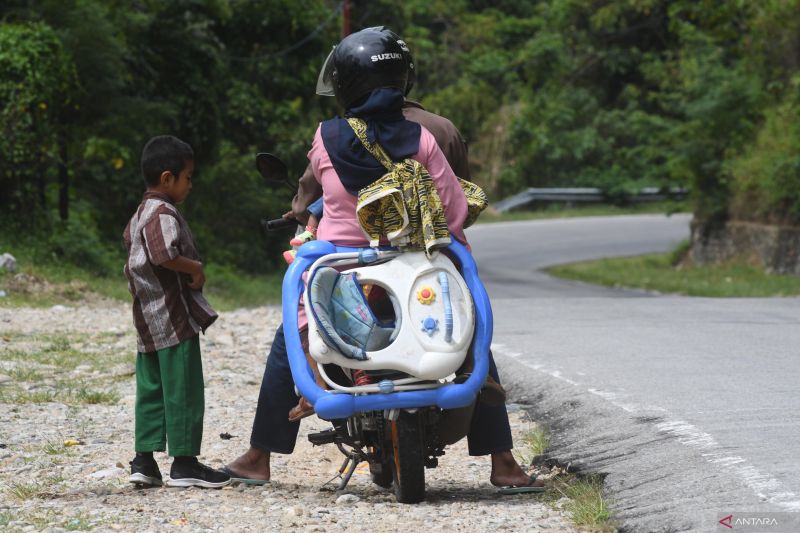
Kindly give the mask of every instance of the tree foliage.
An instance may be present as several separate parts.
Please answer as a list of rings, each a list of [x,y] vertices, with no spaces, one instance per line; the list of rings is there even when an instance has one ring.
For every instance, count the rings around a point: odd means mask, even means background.
[[[697,216],[718,222],[730,217],[798,223],[800,219],[800,164],[797,153],[800,104],[800,0],[514,0],[351,0],[352,29],[385,24],[403,36],[414,52],[420,78],[411,96],[454,121],[468,140],[474,177],[496,198],[530,186],[594,186],[619,195],[643,186],[690,186]],[[254,170],[253,155],[260,150],[279,154],[299,175],[317,123],[337,112],[334,101],[314,95],[317,72],[331,46],[340,38],[341,12],[339,0],[7,0],[0,8],[0,108],[3,130],[0,145],[0,207],[19,224],[43,224],[50,235],[77,236],[53,251],[64,256],[83,243],[116,243],[143,190],[137,159],[147,138],[170,132],[192,143],[197,155],[196,187],[184,208],[207,258],[256,272],[279,262],[284,235],[260,237],[258,219],[281,214],[288,205],[290,191],[267,191]],[[53,216],[58,186],[71,197],[69,222]]]
[[[59,135],[67,125],[65,118],[69,113],[76,84],[74,67],[70,56],[65,52],[61,42],[49,26],[39,23],[4,25],[0,28],[0,119],[3,123],[0,138],[0,209],[13,209],[31,214],[43,206],[49,168],[58,157],[57,147]]]

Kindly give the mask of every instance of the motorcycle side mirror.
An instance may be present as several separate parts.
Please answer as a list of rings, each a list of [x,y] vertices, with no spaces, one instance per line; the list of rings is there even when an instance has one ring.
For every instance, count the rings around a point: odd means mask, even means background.
[[[288,175],[288,169],[286,165],[281,159],[274,155],[269,153],[258,153],[256,156],[256,168],[261,175],[270,186],[283,185],[294,191],[297,191],[297,184],[292,182]]]

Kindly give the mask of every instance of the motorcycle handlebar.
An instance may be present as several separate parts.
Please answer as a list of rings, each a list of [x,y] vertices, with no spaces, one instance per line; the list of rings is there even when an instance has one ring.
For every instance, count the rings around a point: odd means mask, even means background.
[[[279,218],[270,220],[268,219],[262,219],[262,224],[267,231],[273,231],[290,227],[298,225],[299,223],[297,220],[289,218]]]

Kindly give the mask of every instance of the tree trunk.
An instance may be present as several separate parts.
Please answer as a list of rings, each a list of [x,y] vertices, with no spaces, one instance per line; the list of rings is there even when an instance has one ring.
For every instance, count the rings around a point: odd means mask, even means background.
[[[69,210],[69,173],[67,165],[68,151],[67,142],[63,135],[59,135],[59,159],[58,164],[59,186],[59,213],[62,221],[68,220]]]

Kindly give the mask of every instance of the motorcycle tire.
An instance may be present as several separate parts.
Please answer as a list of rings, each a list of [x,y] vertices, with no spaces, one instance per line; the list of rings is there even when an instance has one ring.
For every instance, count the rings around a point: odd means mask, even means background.
[[[425,466],[424,433],[420,411],[410,413],[402,411],[397,419],[391,422],[390,426],[392,449],[392,472],[395,494],[398,502],[407,504],[418,503],[425,499]]]
[[[391,459],[387,459],[378,463],[369,465],[372,482],[377,485],[383,488],[387,488],[391,486],[393,482],[392,464]]]

